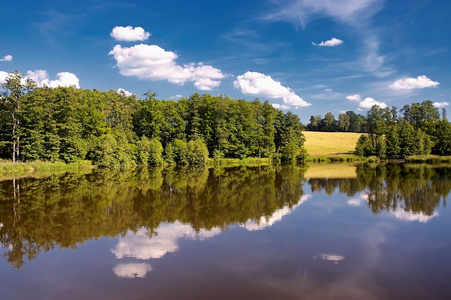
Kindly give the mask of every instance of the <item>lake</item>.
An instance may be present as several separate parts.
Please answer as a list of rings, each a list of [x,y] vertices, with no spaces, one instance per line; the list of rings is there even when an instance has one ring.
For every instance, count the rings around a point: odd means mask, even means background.
[[[451,294],[451,233],[451,211],[446,206],[451,190],[451,166],[393,164],[366,165],[321,164],[308,166],[278,166],[211,168],[200,166],[191,167],[102,169],[40,177],[6,178],[0,181],[0,299],[448,299]]]

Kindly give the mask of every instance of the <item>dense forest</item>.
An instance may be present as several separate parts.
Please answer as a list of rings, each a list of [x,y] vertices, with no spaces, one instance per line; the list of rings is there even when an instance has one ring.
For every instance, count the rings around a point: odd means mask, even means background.
[[[420,103],[413,103],[409,105],[405,105],[398,111],[397,107],[387,108],[382,108],[376,105],[371,108],[364,116],[350,111],[340,114],[338,120],[329,111],[323,118],[319,115],[311,117],[306,129],[311,131],[344,132],[358,132],[363,133],[356,146],[356,154],[360,156],[377,156],[383,159],[401,159],[413,155],[427,155],[431,154],[442,155],[451,155],[451,123],[447,120],[445,108],[440,112],[429,99]]]
[[[8,76],[0,88],[0,159],[25,162],[36,160],[74,162],[86,160],[100,166],[162,164],[168,163],[187,164],[205,163],[208,158],[228,158],[265,157],[280,161],[303,160],[307,154],[304,148],[303,126],[297,115],[276,109],[266,101],[262,103],[257,99],[251,102],[222,96],[200,95],[196,93],[190,97],[173,100],[158,100],[156,93],[148,91],[142,100],[135,95],[129,96],[122,92],[78,89],[74,87],[37,87],[33,81],[16,71]],[[309,123],[305,126],[307,130],[326,131],[358,132],[363,133],[356,146],[356,154],[360,156],[377,156],[383,159],[400,159],[413,155],[451,155],[451,125],[447,119],[445,110],[440,113],[431,100],[405,105],[402,109],[374,106],[364,116],[350,111],[339,115],[338,120],[330,112],[323,116],[311,116]]]
[[[26,79],[17,71],[10,74],[1,86],[0,117],[0,158],[23,162],[35,160],[75,162],[86,159],[100,166],[173,163],[186,164],[205,163],[208,157],[221,158],[268,157],[282,161],[291,161],[304,158],[302,126],[298,116],[290,112],[285,113],[272,107],[268,102],[261,103],[258,99],[251,102],[227,97],[195,94],[188,98],[176,100],[158,100],[155,93],[148,91],[142,100],[135,95],[128,96],[121,92],[78,89],[74,87],[38,87],[30,78]]]

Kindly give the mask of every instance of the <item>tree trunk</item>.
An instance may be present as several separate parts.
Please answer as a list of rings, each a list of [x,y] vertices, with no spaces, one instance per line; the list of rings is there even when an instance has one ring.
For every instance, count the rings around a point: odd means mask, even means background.
[[[12,135],[13,140],[12,151],[12,162],[15,163],[16,161],[16,142],[15,138],[16,130],[16,123],[14,113],[12,115],[13,122]]]

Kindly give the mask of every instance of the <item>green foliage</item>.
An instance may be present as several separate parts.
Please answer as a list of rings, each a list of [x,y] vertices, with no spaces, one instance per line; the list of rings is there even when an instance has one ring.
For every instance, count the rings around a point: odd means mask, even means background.
[[[149,142],[149,154],[148,161],[147,159],[148,164],[154,164],[158,165],[164,163],[163,154],[163,147],[159,140],[155,139],[154,139]]]
[[[448,156],[451,155],[451,124],[448,120],[444,119],[440,121],[438,121],[436,126],[434,140],[435,140],[432,153],[440,155]]]
[[[188,156],[189,156],[188,152],[188,148],[187,144],[185,140],[175,139],[172,143],[172,149],[174,160],[177,164],[180,164],[185,165],[189,164],[189,160]]]
[[[360,157],[373,155],[375,151],[373,144],[371,140],[367,134],[362,134],[357,142],[355,151],[358,156]]]
[[[208,156],[208,150],[206,145],[202,140],[198,139],[194,140],[192,140],[187,143],[187,159],[190,165],[191,164],[204,164],[207,162]]]

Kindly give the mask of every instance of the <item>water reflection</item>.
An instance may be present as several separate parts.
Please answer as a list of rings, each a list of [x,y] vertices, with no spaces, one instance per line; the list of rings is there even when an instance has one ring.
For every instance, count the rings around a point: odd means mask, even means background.
[[[300,166],[278,167],[245,167],[225,168],[187,167],[96,170],[85,173],[71,173],[40,178],[24,178],[0,181],[0,243],[2,247],[2,254],[13,267],[21,268],[27,260],[32,260],[42,253],[57,248],[74,248],[93,238],[121,236],[116,247],[111,250],[117,259],[122,260],[126,258],[145,260],[160,258],[178,250],[178,241],[183,238],[202,239],[213,237],[231,225],[238,224],[251,232],[270,227],[317,193],[325,192],[328,196],[338,192],[349,196],[347,204],[351,206],[367,206],[375,214],[386,212],[401,220],[425,223],[440,215],[436,210],[441,202],[444,207],[451,188],[451,168],[434,168],[426,166],[408,166],[400,164],[376,165],[360,165],[355,168],[355,178],[339,178],[336,174],[331,178],[313,173],[306,179],[305,168]],[[115,273],[123,277],[142,277],[151,269],[149,264],[126,264],[122,261],[115,268]],[[316,254],[321,258],[330,254]]]
[[[321,259],[326,261],[330,261],[334,263],[334,264],[338,264],[341,261],[345,260],[345,256],[337,254],[332,253],[330,254],[320,254],[315,256],[314,258],[317,259]]]
[[[124,278],[145,278],[147,273],[151,271],[152,267],[147,263],[123,263],[116,265],[113,269],[113,270],[116,276]]]
[[[240,226],[250,231],[262,230],[273,225],[277,222],[282,220],[283,216],[284,217],[299,206],[306,201],[311,198],[311,195],[304,195],[300,197],[299,203],[291,207],[290,206],[286,206],[282,208],[277,210],[270,216],[263,216],[256,220],[252,220],[250,219]]]
[[[113,253],[119,257],[138,257],[149,258],[161,256],[177,249],[176,240],[184,236],[205,238],[216,234],[230,225],[272,216],[276,211],[296,205],[303,195],[302,186],[303,167],[293,167],[275,169],[271,167],[212,169],[201,166],[178,168],[148,168],[101,170],[95,170],[87,174],[70,174],[40,178],[25,178],[0,181],[0,212],[3,226],[0,230],[0,244],[7,249],[3,254],[15,269],[22,267],[26,260],[32,260],[42,251],[46,252],[56,247],[73,248],[87,240],[104,236],[114,237],[118,235],[125,236]]]

